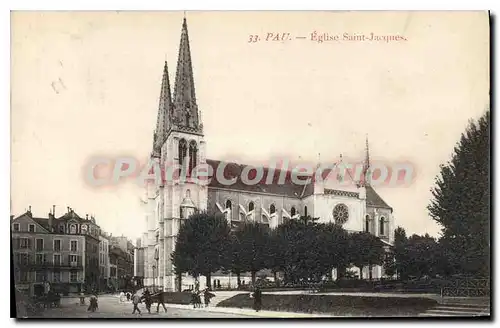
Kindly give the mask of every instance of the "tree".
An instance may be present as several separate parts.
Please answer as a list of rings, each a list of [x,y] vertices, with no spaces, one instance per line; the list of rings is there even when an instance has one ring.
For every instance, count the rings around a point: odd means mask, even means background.
[[[226,268],[237,276],[237,285],[239,289],[241,286],[241,275],[244,271],[244,269],[241,256],[240,255],[242,251],[242,246],[240,241],[235,233],[230,233],[230,244],[227,249],[227,253],[225,257],[227,261]]]
[[[396,227],[394,234],[394,247],[393,252],[394,250],[395,269],[399,279],[406,280],[408,277],[408,267],[409,261],[406,247],[407,247],[408,238],[407,240],[405,229],[401,227]]]
[[[477,122],[470,122],[455,148],[450,161],[444,165],[440,166],[441,170],[435,181],[435,187],[431,189],[432,199],[428,207],[430,216],[442,226],[442,235],[441,242],[449,264],[448,272],[470,274],[478,276],[489,276],[490,230],[490,116],[489,109]]]
[[[266,267],[266,260],[268,255],[269,237],[270,230],[267,226],[254,222],[246,222],[238,228],[238,229],[235,233],[235,239],[238,241],[233,245],[237,245],[238,255],[237,266],[233,267],[237,270],[240,270],[244,272],[251,272],[252,280],[252,284],[255,285],[256,277],[256,273]]]
[[[382,243],[379,238],[367,232],[358,232],[350,235],[350,251],[352,263],[360,269],[360,279],[363,279],[362,269],[367,266],[370,268],[369,273],[369,279],[372,280],[372,269],[373,265],[382,265],[385,257],[385,251]]]
[[[434,276],[436,272],[438,250],[438,246],[436,240],[428,235],[421,236],[414,234],[408,240],[406,245],[408,261],[407,266],[408,273],[419,278],[426,276]]]
[[[342,279],[346,267],[348,267],[350,263],[349,242],[349,234],[339,225],[333,223],[329,223],[321,227],[325,235],[326,243],[323,247],[325,248],[327,257],[324,261],[328,268],[328,277],[330,281],[332,278],[331,273],[333,268],[337,268],[337,279]]]
[[[223,268],[225,261],[225,256],[230,245],[230,230],[227,221],[224,217],[211,215],[203,212],[190,216],[181,227],[177,238],[175,250],[171,257],[177,274],[187,272],[191,275],[196,278],[203,274],[206,278],[206,286],[211,289],[211,273]]]

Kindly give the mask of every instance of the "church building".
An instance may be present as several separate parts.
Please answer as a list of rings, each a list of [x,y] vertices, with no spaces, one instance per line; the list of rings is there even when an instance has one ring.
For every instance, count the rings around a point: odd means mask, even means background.
[[[283,184],[273,183],[269,184],[259,183],[250,185],[242,182],[241,176],[246,166],[233,163],[225,163],[224,176],[228,179],[235,177],[235,183],[228,185],[212,178],[209,184],[196,183],[188,179],[183,183],[167,180],[159,184],[149,184],[144,201],[146,230],[142,235],[141,246],[144,255],[139,259],[145,263],[135,264],[144,269],[144,286],[161,286],[166,291],[173,291],[178,289],[171,256],[175,246],[176,236],[183,221],[197,211],[224,214],[233,228],[245,221],[256,221],[274,227],[287,220],[296,219],[303,215],[320,218],[320,222],[335,222],[342,225],[349,232],[367,231],[377,236],[388,245],[392,245],[394,239],[393,232],[395,227],[392,208],[380,197],[369,183],[353,183],[345,185],[329,185],[328,181],[317,181],[313,179],[307,184],[296,184],[287,178]],[[162,163],[176,163],[190,172],[195,167],[201,164],[209,164],[215,173],[222,162],[215,160],[207,159],[206,146],[200,112],[196,98],[187,23],[184,17],[181,34],[173,93],[171,93],[167,61],[164,66],[156,128],[154,133],[151,158]],[[236,285],[236,278],[214,272],[213,279],[220,282],[222,286]],[[181,280],[181,290],[188,289],[195,283],[191,277],[184,275]],[[372,277],[376,279],[384,276],[383,267],[377,266],[372,268]],[[363,277],[368,277],[368,268],[364,268]],[[201,289],[205,283],[204,278],[199,280]],[[369,162],[368,150],[367,146],[365,162]],[[280,171],[276,170],[274,174],[279,175]]]

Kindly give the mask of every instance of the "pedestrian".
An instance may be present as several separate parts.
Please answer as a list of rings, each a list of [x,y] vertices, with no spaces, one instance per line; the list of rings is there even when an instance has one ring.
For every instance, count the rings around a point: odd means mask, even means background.
[[[146,288],[143,294],[143,298],[146,306],[146,308],[149,314],[151,313],[151,308],[152,300],[151,295],[148,289]]]
[[[260,310],[262,306],[262,293],[258,287],[256,287],[254,293],[253,292],[254,304],[254,308],[256,312],[260,311]]]
[[[132,314],[135,314],[136,309],[140,315],[141,313],[141,312],[139,308],[138,309],[138,305],[141,301],[141,297],[136,293],[132,296],[133,307],[133,311]]]
[[[127,301],[130,301],[131,300],[131,296],[130,292],[128,292],[126,293]]]
[[[97,297],[95,293],[93,293],[90,297],[88,311],[95,312],[96,309],[98,309],[98,301]]]
[[[119,295],[119,302],[121,303],[125,302],[125,296],[126,298],[124,291],[121,291]]]
[[[204,292],[204,299],[205,307],[208,307],[209,304],[212,297],[213,298],[215,295],[213,293],[212,294],[208,288],[206,288]]]

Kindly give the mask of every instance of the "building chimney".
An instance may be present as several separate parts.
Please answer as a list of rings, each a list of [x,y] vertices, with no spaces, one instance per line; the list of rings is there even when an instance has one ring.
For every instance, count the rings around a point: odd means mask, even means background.
[[[29,205],[28,210],[28,212],[32,213],[31,212],[31,205]]]
[[[49,211],[48,220],[49,231],[52,232],[54,231],[53,222],[54,217],[53,213],[50,213]]]
[[[67,213],[70,213],[70,207],[68,205],[67,209]]]
[[[53,205],[52,213],[55,218],[55,211],[56,205]]]
[[[88,214],[86,214],[86,220],[89,220]]]

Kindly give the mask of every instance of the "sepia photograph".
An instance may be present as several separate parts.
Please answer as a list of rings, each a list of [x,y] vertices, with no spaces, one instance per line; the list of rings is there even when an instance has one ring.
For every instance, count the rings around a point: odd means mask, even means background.
[[[490,35],[491,13],[486,11],[10,11],[11,46],[10,53],[10,241],[11,303],[16,319],[179,319],[413,318],[417,319],[460,318],[491,320]]]

